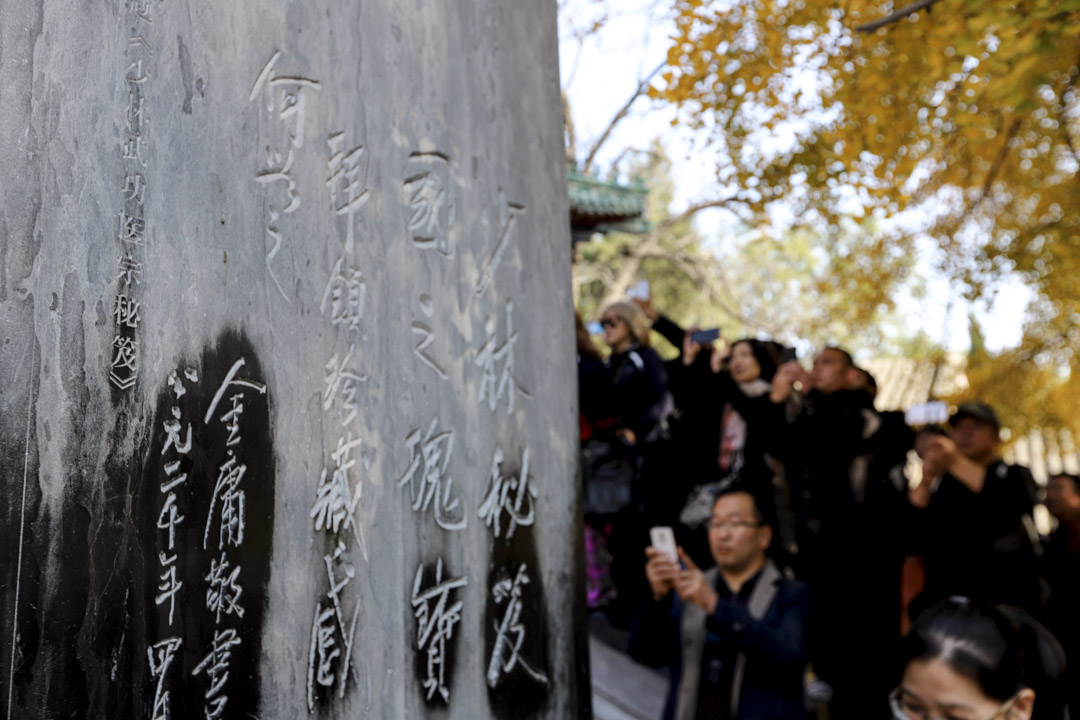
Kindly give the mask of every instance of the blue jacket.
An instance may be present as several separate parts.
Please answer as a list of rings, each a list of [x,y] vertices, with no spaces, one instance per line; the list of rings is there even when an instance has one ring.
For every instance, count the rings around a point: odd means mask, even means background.
[[[757,582],[771,586],[771,601],[759,619],[750,615],[752,609],[721,599],[711,617],[695,606],[685,606],[674,592],[659,602],[650,600],[631,628],[630,655],[650,667],[671,667],[671,683],[663,720],[680,720],[694,717],[697,694],[696,679],[707,629],[722,637],[737,636],[739,653],[745,658],[741,678],[737,677],[738,720],[800,720],[805,717],[803,697],[803,679],[807,656],[807,626],[811,603],[809,586],[802,582],[785,579],[769,561]],[[705,574],[710,583],[715,582],[718,570],[714,568]],[[693,620],[688,624],[684,615]]]

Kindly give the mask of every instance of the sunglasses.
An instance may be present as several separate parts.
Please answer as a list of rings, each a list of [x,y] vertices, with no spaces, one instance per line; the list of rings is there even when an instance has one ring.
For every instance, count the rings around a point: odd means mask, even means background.
[[[600,322],[601,326],[606,328],[609,327],[614,327],[619,323],[619,318],[603,318]]]

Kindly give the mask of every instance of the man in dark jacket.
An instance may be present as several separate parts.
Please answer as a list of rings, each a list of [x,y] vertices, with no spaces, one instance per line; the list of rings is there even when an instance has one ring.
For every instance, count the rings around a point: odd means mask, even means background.
[[[905,497],[887,482],[890,466],[905,455],[913,439],[910,432],[887,431],[863,382],[865,375],[842,348],[826,347],[815,356],[810,374],[794,362],[784,364],[775,375],[771,400],[786,404],[786,416],[774,417],[770,453],[782,460],[791,493],[798,553],[794,562],[797,576],[810,584],[815,598],[809,639],[812,670],[833,689],[828,711],[833,720],[873,720],[889,714],[885,698],[894,683],[886,664],[867,662],[867,658],[892,656],[899,637],[899,585],[901,556],[895,542],[896,516]]]
[[[643,663],[672,668],[671,685],[664,720],[798,720],[804,717],[802,683],[807,654],[807,622],[810,610],[809,588],[803,583],[786,579],[766,555],[773,533],[753,495],[735,484],[718,493],[709,524],[709,545],[717,566],[703,574],[680,548],[681,565],[653,546],[647,549],[646,573],[653,594],[632,628],[631,655]]]
[[[1038,540],[1032,517],[1037,486],[1026,467],[1005,464],[1000,457],[1000,424],[994,410],[981,402],[965,402],[951,416],[952,436],[934,436],[926,449],[922,482],[908,494],[914,507],[924,509],[917,519],[917,534],[923,544],[922,553],[926,569],[926,588],[916,607],[923,607],[952,595],[962,595],[987,602],[1021,606],[1033,613],[1038,613],[1040,590],[1038,579]]]

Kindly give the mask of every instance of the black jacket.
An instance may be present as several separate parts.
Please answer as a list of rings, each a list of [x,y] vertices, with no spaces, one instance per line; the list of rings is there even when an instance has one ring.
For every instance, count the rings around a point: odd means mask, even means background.
[[[654,436],[660,422],[664,419],[665,399],[667,392],[667,378],[662,359],[650,348],[633,344],[626,351],[611,354],[606,364],[612,388],[612,405],[619,427],[630,429],[634,432],[638,444],[647,442]]]
[[[775,596],[760,620],[751,617],[748,608],[728,601],[719,601],[715,612],[706,618],[700,633],[710,633],[735,644],[746,659],[739,696],[738,720],[798,720],[805,717],[802,691],[803,673],[807,658],[807,625],[811,604],[809,587],[803,583],[781,578],[775,581]],[[630,654],[645,665],[671,668],[671,688],[666,705],[664,720],[676,718],[677,693],[684,673],[683,652],[688,643],[682,621],[684,605],[673,592],[658,603],[650,599],[631,628]]]

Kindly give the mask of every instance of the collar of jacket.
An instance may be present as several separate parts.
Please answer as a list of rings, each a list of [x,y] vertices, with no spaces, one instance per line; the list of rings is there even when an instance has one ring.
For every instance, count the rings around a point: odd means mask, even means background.
[[[772,385],[760,377],[747,383],[738,383],[739,390],[747,397],[754,398],[759,397],[771,391]]]

